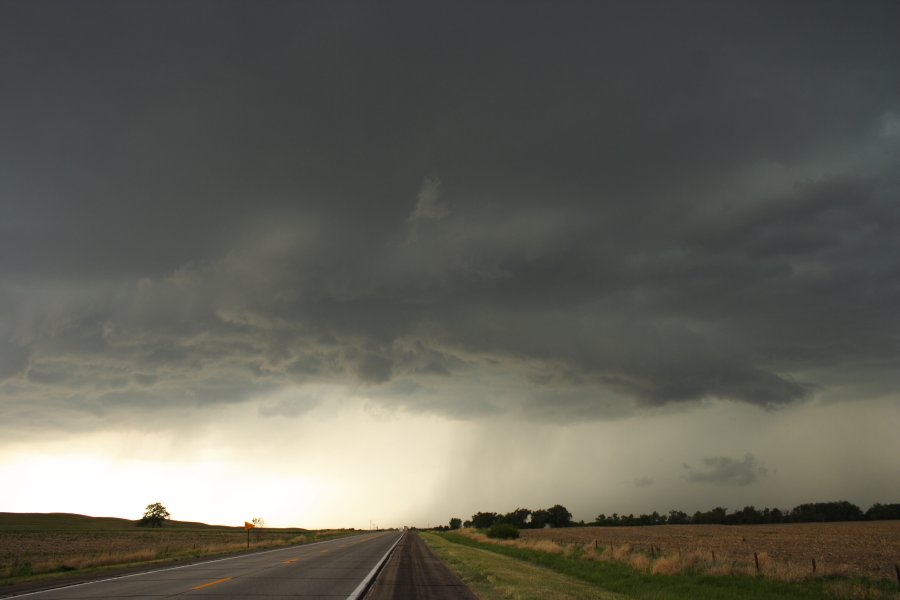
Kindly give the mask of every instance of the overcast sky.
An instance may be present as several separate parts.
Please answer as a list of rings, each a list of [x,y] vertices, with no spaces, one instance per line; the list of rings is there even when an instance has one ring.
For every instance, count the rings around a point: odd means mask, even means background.
[[[885,2],[228,2],[6,1],[0,11],[0,511],[60,511],[138,518],[146,504],[161,500],[176,519],[237,524],[257,515],[285,527],[432,525],[474,513],[565,504],[579,520],[599,514],[760,506],[787,508],[806,501],[900,502],[900,35],[900,4]]]

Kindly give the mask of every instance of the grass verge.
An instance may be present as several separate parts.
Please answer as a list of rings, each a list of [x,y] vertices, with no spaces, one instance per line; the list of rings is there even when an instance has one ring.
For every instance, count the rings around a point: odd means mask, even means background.
[[[453,543],[439,535],[422,532],[421,537],[442,561],[449,566],[472,591],[482,600],[499,600],[513,598],[520,600],[626,600],[626,596],[601,589],[594,585],[552,570],[483,549]]]
[[[831,577],[793,583],[742,575],[717,576],[688,571],[684,571],[668,575],[654,575],[620,563],[583,560],[579,547],[573,547],[570,551],[558,553],[481,542],[455,533],[429,534],[427,541],[437,537],[446,544],[493,553],[524,564],[541,567],[554,573],[590,584],[598,592],[613,592],[637,599],[668,600],[797,600],[826,598],[838,600],[900,600],[896,585],[886,582]],[[475,583],[478,577],[489,582],[492,572],[483,558],[479,568],[477,560],[466,576],[473,578],[473,590],[479,593]],[[527,581],[523,589],[513,584],[499,598],[526,598]],[[454,555],[445,549],[448,564],[455,569],[455,562],[463,565],[465,553]]]

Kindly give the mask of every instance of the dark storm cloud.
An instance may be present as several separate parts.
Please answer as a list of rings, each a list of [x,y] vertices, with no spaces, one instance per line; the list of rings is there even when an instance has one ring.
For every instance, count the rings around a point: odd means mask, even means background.
[[[0,386],[9,400],[94,408],[234,402],[292,385],[345,381],[383,402],[463,417],[505,410],[555,422],[620,416],[632,408],[718,398],[777,408],[827,390],[825,372],[844,364],[838,385],[848,390],[896,378],[900,295],[900,171],[898,44],[891,26],[900,16],[894,3],[874,3],[865,9],[837,3],[563,6],[385,6],[293,3],[7,3],[0,8],[0,75],[7,84],[0,108],[0,309]],[[261,414],[302,415],[311,404],[286,400],[261,409]]]
[[[700,467],[693,467],[687,464],[683,465],[687,473],[687,479],[692,482],[701,483],[710,483],[718,485],[736,485],[743,486],[752,484],[768,473],[768,469],[758,462],[752,454],[747,454],[740,460],[728,457],[713,457],[702,459]]]

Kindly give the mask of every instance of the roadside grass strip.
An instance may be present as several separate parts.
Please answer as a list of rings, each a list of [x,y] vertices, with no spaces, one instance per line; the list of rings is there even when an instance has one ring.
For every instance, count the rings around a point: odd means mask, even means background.
[[[430,534],[422,535],[436,553],[452,567],[475,593],[485,598],[624,598],[663,600],[778,600],[832,599],[900,600],[897,583],[835,577],[825,577],[796,582],[787,582],[745,575],[709,575],[688,570],[666,575],[654,574],[620,563],[582,559],[580,546],[561,553],[554,553],[478,541],[455,533]],[[531,592],[532,586],[543,585],[548,572],[565,577],[566,581],[575,581],[593,591],[593,595],[565,595],[569,589],[562,584],[551,585],[549,592]],[[503,557],[507,561],[492,561],[474,549]],[[481,588],[493,590],[491,596]],[[538,571],[527,569],[540,566]]]
[[[586,600],[590,599],[609,600],[627,600],[627,596],[604,590],[596,586],[550,569],[496,553],[489,550],[456,544],[434,534],[422,533],[421,537],[437,556],[482,600],[501,600],[513,598],[520,600]]]

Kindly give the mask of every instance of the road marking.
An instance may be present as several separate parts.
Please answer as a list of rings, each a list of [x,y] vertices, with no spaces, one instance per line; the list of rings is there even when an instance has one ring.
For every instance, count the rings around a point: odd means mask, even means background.
[[[299,557],[298,558],[294,558],[283,561],[284,564],[291,564],[300,560],[301,560]]]
[[[320,554],[324,554],[329,552],[329,550],[320,550],[319,552]]]
[[[230,581],[233,577],[227,577],[222,579],[221,579],[203,584],[199,585],[190,589],[197,590],[203,588]]]
[[[406,533],[404,530],[394,543],[375,566],[353,591],[351,593],[347,598],[347,600],[358,600],[367,589],[369,585],[387,561],[389,557]]]

